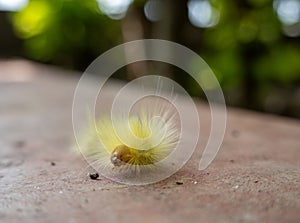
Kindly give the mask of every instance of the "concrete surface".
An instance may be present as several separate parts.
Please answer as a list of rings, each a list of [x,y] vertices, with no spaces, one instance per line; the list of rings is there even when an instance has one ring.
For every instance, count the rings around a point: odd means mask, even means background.
[[[145,186],[130,186],[120,185],[100,177],[100,180],[91,180],[87,175],[91,171],[81,157],[75,156],[70,149],[74,139],[72,130],[71,115],[72,96],[80,74],[70,75],[72,72],[24,61],[1,61],[0,66],[0,222],[123,222],[127,223],[142,222],[207,222],[300,222],[300,121],[296,120],[229,108],[227,130],[224,142],[214,162],[204,171],[197,171],[199,160],[209,132],[209,109],[204,103],[196,102],[201,113],[201,140],[197,150],[190,161],[176,174],[161,182]]]

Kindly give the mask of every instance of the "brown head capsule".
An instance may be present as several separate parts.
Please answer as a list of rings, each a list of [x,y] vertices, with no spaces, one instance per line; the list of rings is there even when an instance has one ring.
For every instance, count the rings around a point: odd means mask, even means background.
[[[131,149],[124,145],[118,145],[112,152],[112,154],[110,159],[113,165],[115,166],[119,166],[124,165],[130,163],[130,161],[133,157],[131,151]]]

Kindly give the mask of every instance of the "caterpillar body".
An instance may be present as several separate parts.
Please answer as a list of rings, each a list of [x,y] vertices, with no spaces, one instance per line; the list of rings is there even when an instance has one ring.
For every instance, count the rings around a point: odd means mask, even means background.
[[[175,149],[179,136],[179,132],[175,116],[170,114],[169,110],[160,110],[159,114],[160,115],[145,111],[138,112],[138,114],[132,115],[127,119],[121,116],[117,118],[117,122],[113,122],[111,118],[107,116],[99,119],[91,128],[85,138],[82,150],[81,151],[92,166],[99,170],[109,168],[115,171],[130,171],[135,173],[139,173],[143,170],[151,170],[155,169],[157,163],[164,159]]]

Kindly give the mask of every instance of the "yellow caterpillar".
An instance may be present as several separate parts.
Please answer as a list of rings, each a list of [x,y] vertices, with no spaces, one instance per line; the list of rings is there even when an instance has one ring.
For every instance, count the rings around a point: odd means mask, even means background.
[[[107,117],[101,117],[84,138],[83,145],[81,149],[82,154],[85,156],[92,166],[98,169],[110,167],[114,170],[133,170],[139,173],[141,169],[150,168],[154,168],[156,163],[167,157],[174,149],[178,140],[178,128],[174,116],[170,116],[168,112],[164,112],[161,116],[154,116],[142,110],[139,114],[131,116],[127,119],[120,117],[117,118],[117,122],[113,124],[111,118]],[[126,139],[125,142],[121,139]]]

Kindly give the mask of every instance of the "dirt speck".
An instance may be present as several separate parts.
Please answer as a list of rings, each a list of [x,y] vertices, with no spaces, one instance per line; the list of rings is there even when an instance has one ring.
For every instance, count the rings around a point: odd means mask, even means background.
[[[231,134],[234,138],[238,138],[240,134],[241,133],[237,130],[233,130],[231,133]]]
[[[16,212],[22,212],[24,211],[20,208],[15,209],[18,211]]]
[[[94,180],[98,180],[99,178],[99,174],[97,173],[90,173],[89,175],[90,179]]]
[[[14,146],[17,148],[21,148],[25,146],[25,141],[23,140],[18,140],[14,142]]]

